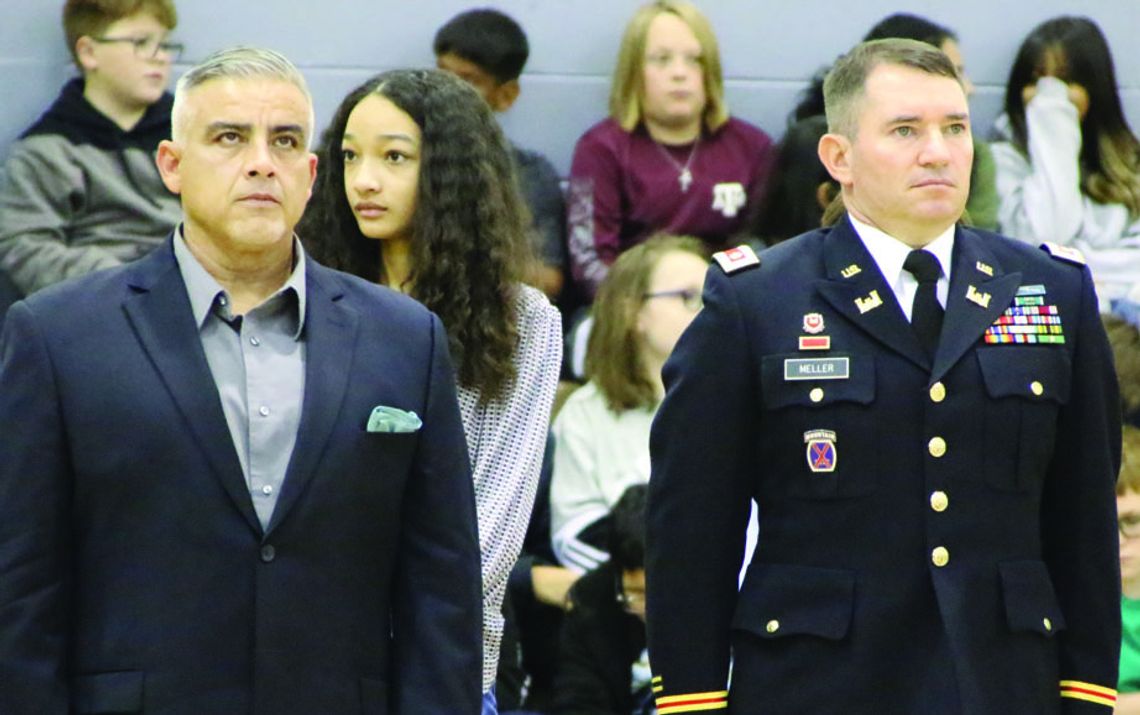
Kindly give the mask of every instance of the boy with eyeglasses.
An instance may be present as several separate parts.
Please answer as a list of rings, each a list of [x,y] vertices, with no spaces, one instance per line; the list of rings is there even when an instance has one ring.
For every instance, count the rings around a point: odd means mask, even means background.
[[[54,102],[11,148],[0,193],[0,266],[24,294],[63,280],[134,260],[161,243],[179,219],[179,201],[163,185],[153,159],[159,141],[170,137],[171,96],[166,91],[172,63],[179,58],[182,47],[167,38],[178,20],[172,0],[67,0],[63,9],[63,27],[71,55],[82,76],[68,82]]]

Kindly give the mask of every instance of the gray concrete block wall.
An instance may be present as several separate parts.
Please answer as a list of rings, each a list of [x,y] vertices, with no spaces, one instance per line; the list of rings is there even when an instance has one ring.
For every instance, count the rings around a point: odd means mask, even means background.
[[[176,36],[188,46],[178,71],[216,49],[239,43],[269,46],[284,52],[301,67],[311,84],[321,128],[347,91],[380,69],[432,64],[430,44],[436,28],[460,10],[482,4],[495,6],[514,16],[526,28],[532,48],[519,103],[501,119],[509,136],[520,145],[545,152],[563,174],[567,171],[576,137],[605,114],[610,73],[623,27],[640,0],[494,0],[484,3],[455,0],[318,0],[179,0],[180,23]],[[976,131],[985,137],[1001,106],[1004,81],[1020,40],[1037,22],[1062,13],[1091,15],[1103,27],[1114,53],[1124,106],[1134,131],[1140,129],[1140,0],[1039,0],[998,4],[989,0],[959,0],[954,4],[929,0],[841,2],[834,0],[778,2],[771,0],[697,0],[713,24],[720,42],[729,103],[733,113],[762,127],[776,138],[782,134],[786,117],[811,75],[856,41],[878,19],[899,9],[920,14],[958,30],[969,73],[979,89],[971,101]],[[0,157],[6,156],[8,144],[47,106],[72,70],[58,22],[62,0],[0,0]]]

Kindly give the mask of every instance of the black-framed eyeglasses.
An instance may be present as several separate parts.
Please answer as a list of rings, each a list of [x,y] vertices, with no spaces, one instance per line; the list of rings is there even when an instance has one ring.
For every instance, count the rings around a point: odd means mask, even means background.
[[[130,43],[137,58],[146,60],[153,59],[161,52],[167,55],[172,62],[177,62],[180,58],[184,48],[183,44],[157,38],[153,36],[144,36],[140,37],[92,37],[91,39],[100,43]]]
[[[687,289],[680,289],[651,292],[643,294],[643,299],[668,298],[675,297],[680,299],[685,307],[690,310],[695,311],[700,310],[703,306],[702,294],[700,290]]]
[[[1118,517],[1118,529],[1121,536],[1128,538],[1133,538],[1140,537],[1140,514],[1136,513],[1131,513],[1127,514],[1123,514]]]

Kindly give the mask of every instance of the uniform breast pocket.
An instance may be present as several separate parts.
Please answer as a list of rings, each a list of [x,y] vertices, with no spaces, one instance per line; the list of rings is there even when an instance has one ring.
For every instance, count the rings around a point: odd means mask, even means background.
[[[867,495],[875,491],[877,482],[876,427],[871,410],[875,397],[875,370],[872,356],[828,353],[825,357],[805,358],[803,353],[766,355],[762,359],[762,402],[764,409],[760,451],[765,482],[773,480],[787,496],[814,499],[840,499]]]
[[[1068,352],[1057,346],[1000,346],[978,349],[977,355],[988,398],[984,410],[984,472],[987,483],[1001,490],[1023,491],[1041,483],[1052,454],[1059,409],[1069,401],[1071,384],[1071,363]]]

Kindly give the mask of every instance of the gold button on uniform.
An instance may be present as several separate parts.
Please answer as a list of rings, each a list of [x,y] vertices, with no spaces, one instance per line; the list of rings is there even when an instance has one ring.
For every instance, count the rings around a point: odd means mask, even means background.
[[[814,403],[818,403],[823,399],[824,395],[824,389],[817,387],[810,390],[809,396],[810,400]]]
[[[940,568],[946,566],[950,559],[949,551],[944,547],[940,546],[932,549],[931,558],[932,562],[935,566]]]
[[[766,631],[771,634],[772,633],[776,633],[779,629],[780,625],[778,620],[772,619],[767,622],[766,627]]]
[[[944,385],[940,382],[936,382],[929,388],[929,395],[931,400],[936,403],[942,402],[946,396],[946,390]]]
[[[1044,393],[1044,388],[1041,382],[1037,381],[1033,381],[1030,385],[1030,389],[1032,393],[1036,396],[1040,396]]]
[[[934,437],[928,441],[928,450],[931,455],[936,458],[942,457],[947,452],[947,446],[945,440],[940,437]]]
[[[1043,626],[1047,632],[1051,632],[1053,627],[1050,619],[1047,617],[1043,619]]]
[[[930,505],[933,511],[941,513],[947,509],[948,505],[948,497],[946,493],[942,491],[933,491],[930,496]]]

